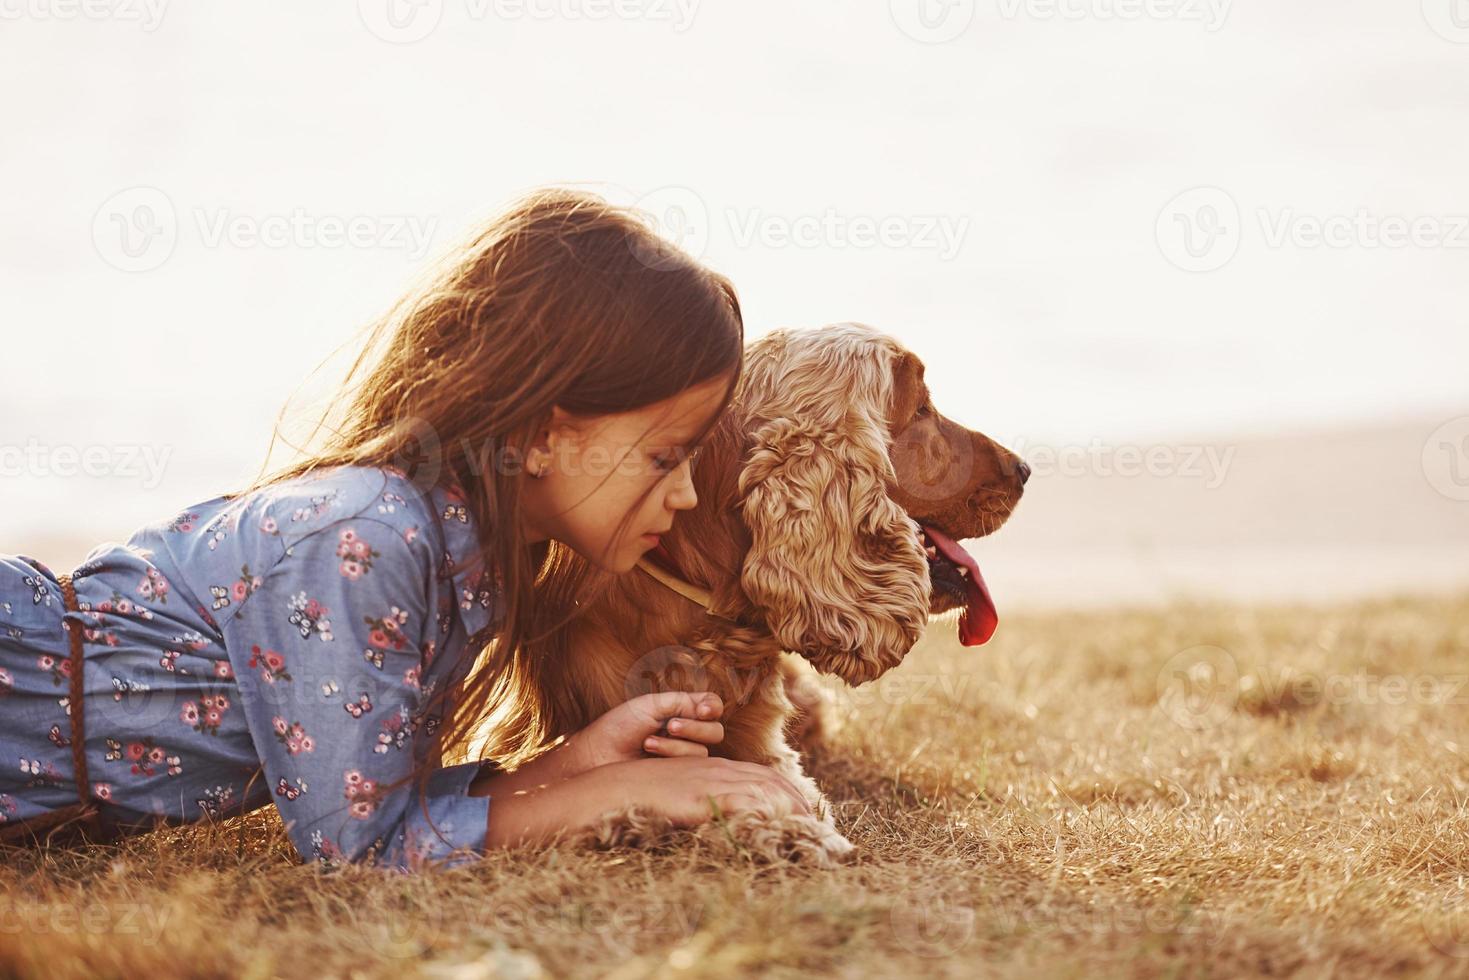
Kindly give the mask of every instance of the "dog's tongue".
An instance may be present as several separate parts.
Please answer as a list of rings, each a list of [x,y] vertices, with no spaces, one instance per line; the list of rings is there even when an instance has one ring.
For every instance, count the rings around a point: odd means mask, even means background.
[[[959,639],[964,646],[982,645],[991,638],[998,626],[998,615],[995,605],[974,558],[955,541],[931,526],[922,525],[925,532],[936,547],[949,561],[968,570],[966,587],[967,593],[966,605],[959,621]]]

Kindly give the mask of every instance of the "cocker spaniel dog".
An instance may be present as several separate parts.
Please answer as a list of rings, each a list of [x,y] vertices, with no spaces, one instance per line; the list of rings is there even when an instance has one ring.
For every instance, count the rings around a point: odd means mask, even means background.
[[[1002,525],[1018,504],[1029,469],[1014,453],[945,417],[931,401],[921,360],[891,337],[858,323],[774,332],[747,345],[744,375],[733,406],[706,441],[693,475],[699,500],[632,573],[618,577],[558,634],[526,659],[531,683],[511,693],[500,718],[506,729],[542,742],[572,733],[628,698],[653,690],[713,690],[724,699],[725,739],[711,754],[774,766],[807,796],[818,816],[748,821],[741,832],[760,851],[828,864],[852,851],[788,737],[798,712],[789,695],[793,675],[787,652],[854,686],[873,680],[903,660],[933,615],[960,609],[958,633],[965,646],[986,642],[997,625],[995,608],[976,562],[957,542],[990,534]],[[573,596],[588,572],[570,555],[555,560],[547,594]],[[644,840],[652,830],[631,813],[614,822],[613,839]],[[489,754],[503,757],[516,747],[491,741]]]

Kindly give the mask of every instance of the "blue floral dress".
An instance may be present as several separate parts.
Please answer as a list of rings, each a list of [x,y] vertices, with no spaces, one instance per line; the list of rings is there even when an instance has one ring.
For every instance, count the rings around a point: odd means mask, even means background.
[[[483,853],[490,799],[466,794],[478,762],[438,768],[422,799],[411,784],[384,790],[423,758],[444,713],[423,703],[434,690],[464,677],[478,648],[469,639],[499,622],[499,580],[480,562],[475,524],[459,488],[451,483],[423,493],[397,469],[341,466],[270,486],[231,500],[218,497],[134,533],[126,543],[101,545],[73,573],[80,612],[67,614],[57,577],[39,561],[0,553],[0,826],[61,808],[76,801],[69,731],[69,659],[63,617],[78,620],[84,632],[84,742],[92,793],[107,827],[123,833],[244,813],[274,802],[302,859],[330,867],[354,861],[412,871],[429,862],[452,867]]]

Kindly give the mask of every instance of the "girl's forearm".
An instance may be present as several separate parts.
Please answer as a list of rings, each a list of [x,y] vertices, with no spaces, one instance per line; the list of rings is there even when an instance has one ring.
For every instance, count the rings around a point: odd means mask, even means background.
[[[488,795],[500,797],[539,790],[573,775],[563,743],[515,769],[507,771],[488,763],[484,764],[469,786],[469,795],[479,796]]]
[[[486,849],[513,847],[542,842],[552,837],[559,831],[567,829],[567,812],[554,798],[558,795],[554,785],[535,787],[528,791],[507,792],[495,788],[491,793],[495,798],[490,808],[485,840]]]
[[[482,770],[471,783],[471,795],[490,795],[495,798],[490,808],[485,843],[488,848],[511,847],[546,841],[565,831],[585,825],[627,789],[616,778],[612,789],[583,773],[569,772],[568,754],[559,747],[512,772]]]
[[[486,763],[471,782],[468,790],[469,796],[493,796],[485,839],[487,847],[506,847],[525,843],[543,838],[549,829],[543,816],[540,798],[545,790],[566,778],[563,743],[512,771],[505,771]]]

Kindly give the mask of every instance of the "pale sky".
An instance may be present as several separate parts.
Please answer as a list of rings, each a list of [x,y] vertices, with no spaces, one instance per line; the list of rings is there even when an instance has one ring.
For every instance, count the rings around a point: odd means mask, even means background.
[[[120,536],[254,472],[279,404],[317,362],[395,298],[435,251],[529,186],[570,181],[657,206],[704,260],[736,281],[750,333],[858,319],[891,332],[923,357],[941,410],[1006,442],[1133,440],[1469,413],[1469,42],[1463,1],[972,0],[444,0],[170,5],[148,0],[0,0],[0,310],[7,370],[0,391],[0,447],[103,447],[117,459],[135,445],[162,462],[158,476],[64,477],[28,469],[0,477],[0,552],[63,532]],[[355,218],[359,242],[336,241]]]

